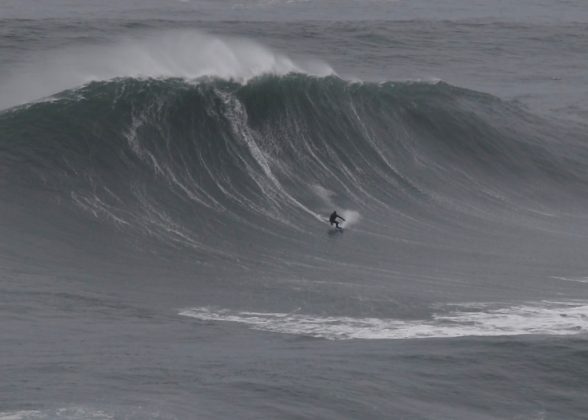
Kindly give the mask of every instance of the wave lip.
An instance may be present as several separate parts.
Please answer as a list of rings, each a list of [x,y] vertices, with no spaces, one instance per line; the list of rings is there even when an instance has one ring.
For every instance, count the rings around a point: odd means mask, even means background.
[[[241,312],[203,307],[192,308],[181,311],[179,315],[206,321],[216,321],[240,323],[256,330],[321,338],[330,340],[448,338],[471,336],[557,335],[574,335],[588,332],[588,302],[584,301],[559,302],[544,301],[511,306],[493,307],[483,304],[465,304],[457,307],[461,308],[445,314],[434,314],[431,320],[408,320],[369,318],[358,318],[337,316],[325,317],[293,313]]]

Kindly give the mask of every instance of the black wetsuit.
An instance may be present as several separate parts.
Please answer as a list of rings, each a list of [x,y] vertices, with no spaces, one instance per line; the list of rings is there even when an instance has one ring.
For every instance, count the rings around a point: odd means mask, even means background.
[[[335,224],[337,229],[338,227],[339,229],[339,222],[337,221],[337,217],[338,218],[344,221],[346,219],[344,219],[335,212],[337,211],[335,211],[330,215],[329,220],[329,221],[331,225]]]

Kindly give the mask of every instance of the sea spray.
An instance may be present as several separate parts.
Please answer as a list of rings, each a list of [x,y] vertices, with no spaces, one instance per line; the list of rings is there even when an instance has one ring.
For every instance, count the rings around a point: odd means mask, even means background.
[[[203,78],[218,78],[244,83],[255,77],[266,74],[283,75],[294,72],[320,76],[324,76],[335,73],[328,64],[315,60],[293,60],[284,54],[275,52],[259,43],[246,39],[234,37],[215,36],[194,30],[175,30],[148,34],[141,37],[125,37],[106,44],[95,44],[48,51],[31,63],[0,80],[0,109],[44,98],[63,90],[78,87],[93,81],[103,81],[119,78],[180,78],[193,81]]]

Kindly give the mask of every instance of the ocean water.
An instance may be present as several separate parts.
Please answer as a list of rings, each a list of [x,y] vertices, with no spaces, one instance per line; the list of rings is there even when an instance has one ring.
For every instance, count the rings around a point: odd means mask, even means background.
[[[588,8],[583,0],[474,0],[351,0],[143,1],[3,0],[0,4],[0,420],[83,419],[579,419],[588,417],[588,124]],[[332,230],[325,219],[335,209],[346,219],[343,232]]]

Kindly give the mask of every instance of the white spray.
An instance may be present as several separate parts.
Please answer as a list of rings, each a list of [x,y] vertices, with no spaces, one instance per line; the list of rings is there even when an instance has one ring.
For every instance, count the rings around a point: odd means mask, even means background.
[[[293,72],[324,76],[335,73],[328,65],[315,60],[296,63],[285,55],[277,53],[255,42],[243,39],[208,35],[198,31],[168,31],[135,38],[125,38],[109,44],[71,47],[59,50],[47,51],[25,66],[18,68],[10,75],[0,80],[0,109],[22,104],[43,98],[64,90],[81,86],[92,81],[108,80],[119,77],[148,78],[170,78],[175,77],[194,80],[204,77],[216,77],[244,83],[252,78],[264,74],[284,75]]]

